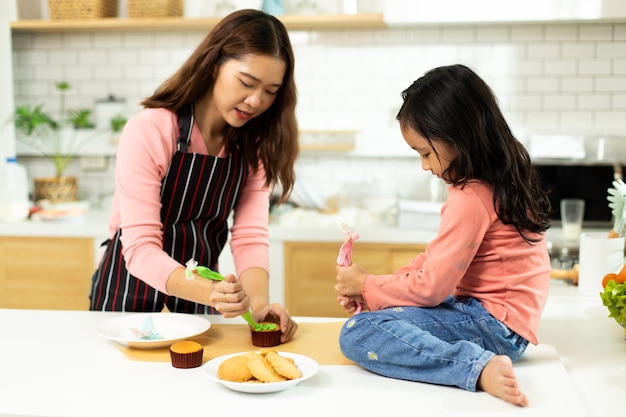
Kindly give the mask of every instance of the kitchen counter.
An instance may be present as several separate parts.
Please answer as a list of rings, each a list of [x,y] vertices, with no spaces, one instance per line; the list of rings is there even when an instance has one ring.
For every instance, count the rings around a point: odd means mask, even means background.
[[[17,236],[58,237],[89,237],[100,238],[108,235],[108,212],[104,211],[91,210],[85,217],[64,221],[34,221],[28,220],[17,222],[0,222],[0,236]],[[330,221],[328,216],[321,215],[314,219],[294,226],[281,225],[273,223],[270,224],[270,241],[317,241],[340,242],[344,240],[340,221]],[[427,243],[435,234],[436,230],[420,229],[405,229],[384,225],[375,225],[371,223],[363,227],[359,227],[360,241],[365,242],[388,243]]]
[[[91,237],[99,239],[108,236],[108,211],[91,210],[84,218],[64,221],[40,221],[0,222],[0,236],[75,237]],[[339,216],[319,215],[306,217],[293,225],[270,223],[270,240],[279,242],[290,241],[341,242],[343,238]],[[413,244],[426,244],[437,234],[430,224],[422,228],[411,229],[396,227],[381,223],[366,222],[350,224],[356,228],[360,236],[359,242]],[[563,243],[562,229],[554,227],[549,229],[547,233],[548,239],[558,243]],[[598,231],[609,231],[600,229],[584,229],[583,232]]]
[[[205,377],[199,368],[184,370],[173,368],[169,363],[134,360],[122,353],[115,343],[102,338],[94,332],[98,324],[120,313],[19,310],[0,309],[0,332],[3,342],[0,347],[0,416],[74,416],[147,415],[160,416],[206,414],[272,416],[299,415],[304,407],[317,414],[336,415],[372,415],[372,409],[383,409],[388,413],[396,414],[411,409],[422,414],[453,416],[534,416],[541,415],[598,416],[619,415],[622,411],[623,377],[626,373],[626,346],[622,330],[612,319],[608,319],[599,299],[579,297],[575,287],[555,286],[549,298],[540,332],[540,346],[530,346],[524,358],[515,364],[518,379],[530,400],[529,408],[518,408],[484,393],[473,393],[454,388],[383,378],[354,365],[322,365],[315,376],[286,391],[268,394],[244,394],[229,390]],[[212,324],[238,323],[242,320],[208,316]],[[301,317],[296,319],[301,322],[333,320]]]
[[[0,222],[0,236],[46,237],[76,237],[97,238],[108,235],[108,212],[95,210],[90,210],[86,216],[64,220],[48,221],[39,221],[27,220],[15,222]]]
[[[553,283],[538,334],[539,342],[555,346],[575,388],[575,394],[584,399],[587,415],[601,417],[620,414],[623,412],[624,381],[626,373],[626,337],[624,331],[612,318],[608,318],[608,309],[602,305],[601,298],[579,295],[577,287],[564,284]]]

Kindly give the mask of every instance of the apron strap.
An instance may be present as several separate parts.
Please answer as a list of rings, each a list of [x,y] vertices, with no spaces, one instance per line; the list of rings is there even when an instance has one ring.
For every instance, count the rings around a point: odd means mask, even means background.
[[[178,122],[180,133],[180,135],[177,140],[178,146],[178,150],[182,152],[187,152],[187,149],[190,142],[192,127],[194,122],[193,109],[193,103],[180,109],[178,113]]]

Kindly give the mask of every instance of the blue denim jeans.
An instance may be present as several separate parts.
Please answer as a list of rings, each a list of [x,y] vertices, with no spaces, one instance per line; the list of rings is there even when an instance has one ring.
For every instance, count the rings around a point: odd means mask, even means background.
[[[347,358],[372,372],[392,378],[459,387],[469,391],[475,391],[480,373],[488,361],[496,355],[507,355],[514,361],[520,358],[528,345],[528,341],[512,331],[488,312],[477,299],[469,298],[457,299],[451,296],[435,307],[396,307],[373,312],[362,312],[347,320],[340,333],[340,348]]]

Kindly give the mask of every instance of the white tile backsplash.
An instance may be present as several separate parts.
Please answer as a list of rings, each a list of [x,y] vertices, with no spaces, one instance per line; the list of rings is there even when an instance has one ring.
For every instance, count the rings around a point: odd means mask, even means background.
[[[624,94],[613,94],[612,99],[612,108],[617,109],[626,109],[626,93]]]
[[[302,154],[298,164],[301,171],[332,188],[338,184],[362,182],[387,182],[403,197],[425,195],[421,187],[428,185],[428,174],[422,172],[418,159],[403,142],[394,117],[401,103],[401,91],[426,71],[436,66],[461,63],[471,66],[488,82],[498,97],[513,130],[524,141],[526,135],[535,132],[623,134],[626,130],[626,23],[584,23],[490,24],[430,25],[367,30],[300,31],[291,33],[296,59],[296,79],[299,89],[298,119],[301,129],[355,129],[361,132],[355,153],[346,155]],[[90,106],[111,94],[126,101],[129,116],[139,110],[139,101],[149,94],[183,62],[205,35],[201,32],[169,31],[124,31],[117,33],[60,33],[14,34],[12,41],[16,105],[46,103],[46,108],[53,112],[58,102],[54,82],[66,79],[72,86],[68,107]],[[97,199],[96,193],[112,193],[114,157],[105,171],[81,174],[81,193],[91,199]],[[47,170],[45,162],[29,157],[26,162],[33,174]],[[80,164],[73,164],[71,169],[80,173]]]
[[[614,26],[610,25],[597,25],[591,24],[587,25],[580,26],[579,31],[579,39],[582,41],[588,40],[593,41],[613,41],[613,30]]]

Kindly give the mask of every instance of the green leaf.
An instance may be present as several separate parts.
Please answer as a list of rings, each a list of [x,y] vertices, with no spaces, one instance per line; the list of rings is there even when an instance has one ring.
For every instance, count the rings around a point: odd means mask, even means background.
[[[72,124],[76,128],[90,128],[94,126],[90,119],[91,114],[91,110],[87,109],[77,109],[68,111],[68,122]]]
[[[603,305],[607,307],[609,311],[609,317],[615,319],[621,326],[626,327],[626,284],[619,284],[613,280],[609,280],[603,292],[600,293]]]
[[[69,83],[65,82],[59,82],[55,85],[58,90],[62,92],[66,91],[70,89],[70,87]]]
[[[127,118],[121,115],[116,115],[110,119],[110,126],[112,131],[117,133],[121,131],[127,122]]]
[[[33,106],[35,107],[25,106],[16,107],[14,121],[15,128],[27,136],[33,135],[38,128],[42,126],[47,126],[56,129],[58,125],[49,115],[42,110],[43,105]]]

